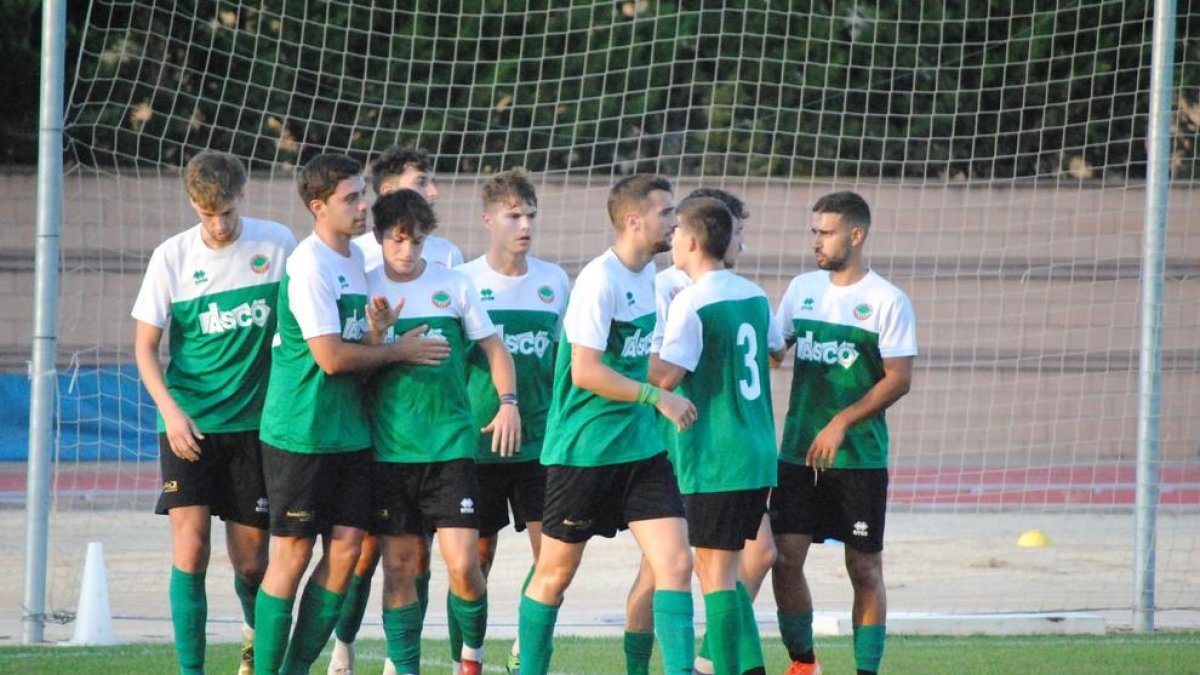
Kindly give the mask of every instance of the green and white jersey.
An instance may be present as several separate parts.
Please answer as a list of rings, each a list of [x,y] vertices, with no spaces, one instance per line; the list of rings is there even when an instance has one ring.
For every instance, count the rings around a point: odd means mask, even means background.
[[[780,459],[802,464],[813,439],[837,413],[861,399],[884,375],[883,359],[909,357],[917,355],[915,317],[911,302],[903,292],[872,270],[853,286],[832,285],[828,271],[815,271],[797,276],[790,284],[778,308],[777,318],[789,343],[795,340],[795,361],[789,408],[785,422]],[[835,459],[835,468],[885,468],[888,464],[888,432],[883,411],[849,428]]]
[[[692,285],[690,277],[676,266],[672,265],[655,274],[656,325],[651,344],[651,354],[660,354],[667,321],[669,307],[674,298],[682,290]]]
[[[262,441],[281,449],[302,454],[326,454],[362,450],[370,446],[370,434],[360,384],[360,375],[356,373],[329,375],[318,365],[309,348],[308,339],[328,335],[340,335],[344,342],[359,343],[369,329],[365,309],[368,296],[361,251],[351,243],[349,256],[342,256],[313,234],[303,240],[287,261],[285,274],[280,284],[278,331],[273,345],[270,377],[260,436]]]
[[[154,250],[132,311],[134,319],[164,330],[170,318],[168,341],[170,360],[163,375],[172,398],[205,434],[258,430],[270,365],[270,342],[275,332],[278,288],[287,256],[297,245],[291,231],[279,223],[242,217],[240,237],[228,247],[213,250],[203,240],[199,224],[166,240]],[[159,414],[158,431],[166,430]]]
[[[559,337],[570,288],[567,274],[557,265],[529,256],[526,273],[520,276],[507,276],[492,270],[484,255],[456,269],[469,277],[478,291],[479,304],[488,314],[513,358],[516,370],[522,438],[519,454],[504,459],[491,451],[491,434],[481,434],[475,458],[477,462],[514,462],[535,460],[540,457],[553,386],[555,349]],[[476,428],[484,428],[498,412],[499,400],[491,376],[486,356],[477,346],[468,353],[468,386]]]
[[[464,260],[461,250],[449,240],[441,237],[431,235],[426,237],[422,251],[422,259],[451,268],[462,265]],[[363,250],[365,269],[368,273],[383,264],[382,250],[381,245],[375,238],[374,232],[369,229],[365,234],[357,236],[352,240]]]
[[[450,343],[450,356],[436,366],[392,364],[379,371],[368,384],[372,436],[375,461],[405,463],[441,462],[474,457],[481,427],[475,424],[467,391],[467,354],[473,342],[496,334],[496,329],[477,299],[478,295],[468,276],[431,262],[415,280],[400,282],[389,280],[382,265],[367,274],[371,296],[384,296],[393,307],[403,297],[404,303],[398,320],[384,338],[388,342],[418,326],[427,325],[426,339],[444,339]]]
[[[697,405],[697,420],[686,432],[676,432],[676,448],[672,458],[682,494],[722,492],[770,487],[776,484],[777,465],[775,433],[769,376],[769,353],[784,348],[783,334],[772,316],[769,301],[760,287],[728,270],[714,270],[703,275],[695,285],[682,289],[671,303],[660,358],[688,371],[680,384],[680,393]]]
[[[636,403],[610,400],[573,385],[571,373],[571,346],[578,345],[602,352],[602,363],[622,375],[642,382],[646,381],[649,364],[649,350],[655,324],[654,285],[655,268],[652,261],[639,272],[630,271],[610,249],[584,267],[578,276],[570,296],[555,364],[555,382],[542,455],[542,464],[590,467],[638,461],[663,451],[664,445],[655,425],[656,410]]]

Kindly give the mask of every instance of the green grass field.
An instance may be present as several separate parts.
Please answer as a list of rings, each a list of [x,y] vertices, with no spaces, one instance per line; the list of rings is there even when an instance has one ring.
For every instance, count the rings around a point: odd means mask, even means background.
[[[1125,634],[1101,636],[1003,637],[948,638],[889,636],[883,670],[885,674],[964,675],[1062,674],[1066,675],[1158,673],[1200,673],[1200,633],[1162,633],[1148,636]],[[0,648],[0,673],[60,675],[67,672],[82,675],[158,675],[174,672],[173,648],[165,644],[137,644],[108,647],[71,647],[49,646]],[[624,671],[620,638],[562,638],[556,639],[552,673],[584,675],[621,675]],[[851,644],[848,638],[818,638],[817,649],[826,674],[854,673]],[[208,673],[235,673],[238,655],[237,644],[211,645],[208,652]],[[359,646],[359,674],[370,675],[380,672],[385,649],[381,640],[366,640]],[[425,673],[449,672],[446,641],[426,641],[423,645],[423,664]],[[787,658],[776,638],[767,638],[767,672],[773,675],[784,672]],[[486,672],[503,673],[502,656],[510,644],[506,641],[488,641]],[[323,675],[328,657],[322,657],[311,671]],[[651,672],[662,673],[657,648]]]

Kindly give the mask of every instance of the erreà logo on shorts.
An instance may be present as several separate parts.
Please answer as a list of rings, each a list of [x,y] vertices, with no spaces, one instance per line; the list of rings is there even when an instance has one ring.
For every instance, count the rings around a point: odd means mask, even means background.
[[[261,327],[265,325],[271,312],[271,308],[265,300],[260,298],[248,303],[244,303],[228,310],[221,310],[216,302],[209,302],[208,310],[198,315],[202,334],[218,334],[230,330],[254,326]]]
[[[813,331],[807,331],[804,338],[796,343],[796,360],[829,365],[839,364],[844,368],[849,369],[860,356],[854,343],[834,341],[824,342],[814,342]]]
[[[544,330],[534,331],[527,331],[515,334],[506,334],[502,324],[497,324],[496,327],[501,336],[503,342],[511,353],[525,356],[536,355],[539,359],[543,357],[551,343],[548,332]]]
[[[461,500],[460,505],[460,514],[473,514],[475,511],[474,506],[474,502],[471,498],[467,497]]]
[[[652,335],[642,336],[642,330],[639,328],[634,334],[625,338],[621,354],[621,358],[641,357],[646,356],[649,352],[652,339]]]
[[[266,497],[261,497],[256,501],[255,512],[258,513],[268,513],[269,511],[268,501]]]

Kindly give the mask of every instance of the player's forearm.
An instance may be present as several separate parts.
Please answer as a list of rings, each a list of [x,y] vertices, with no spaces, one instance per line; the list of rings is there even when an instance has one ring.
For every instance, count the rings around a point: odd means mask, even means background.
[[[837,414],[833,419],[847,428],[882,412],[908,393],[911,382],[909,378],[889,373],[879,381],[860,399]]]
[[[492,375],[493,383],[498,396],[509,394],[515,394],[517,390],[515,367],[511,354],[501,345],[499,350],[492,350],[487,353],[489,370]]]
[[[624,376],[601,363],[582,364],[572,361],[572,382],[578,387],[613,401],[636,402],[643,383]]]
[[[158,349],[157,342],[153,344],[140,341],[135,343],[135,361],[140,377],[147,392],[151,397],[160,413],[170,413],[180,409],[171,394],[166,384],[162,366],[157,353]]]
[[[396,344],[376,345],[366,345],[341,341],[340,336],[333,336],[338,341],[335,343],[321,339],[329,336],[323,336],[309,340],[310,348],[319,367],[329,376],[367,371],[400,360],[399,351]],[[315,340],[322,340],[323,344],[319,346],[313,344]]]
[[[656,354],[652,354],[650,364],[648,380],[652,385],[668,390],[674,390],[683,379],[685,372],[683,368],[663,360]]]

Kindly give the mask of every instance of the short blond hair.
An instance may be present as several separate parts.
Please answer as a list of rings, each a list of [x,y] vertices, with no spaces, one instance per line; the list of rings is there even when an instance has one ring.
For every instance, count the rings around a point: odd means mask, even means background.
[[[187,163],[184,175],[185,188],[190,199],[201,209],[216,210],[230,204],[242,195],[247,181],[246,171],[241,161],[235,156],[229,153],[207,150],[199,153]]]

